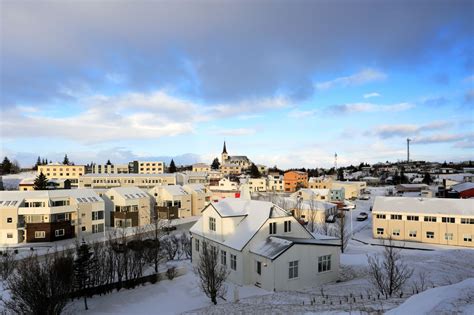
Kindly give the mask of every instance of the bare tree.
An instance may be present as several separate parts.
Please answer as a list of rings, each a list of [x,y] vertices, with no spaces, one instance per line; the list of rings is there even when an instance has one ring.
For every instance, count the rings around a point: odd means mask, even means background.
[[[432,286],[432,282],[428,280],[429,276],[429,275],[426,270],[421,270],[423,271],[418,272],[417,277],[414,281],[413,284],[413,291],[416,293],[422,292],[426,290],[431,284]]]
[[[5,287],[10,293],[10,299],[6,300],[2,300],[4,306],[8,313],[17,314],[61,314],[69,301],[73,280],[73,257],[57,253],[50,255],[45,255],[40,262],[36,255],[31,256],[19,261],[17,270],[5,281]]]
[[[307,227],[312,233],[315,232],[317,225],[320,222],[317,222],[317,205],[318,203],[315,198],[314,194],[312,194],[312,196],[310,200],[309,201],[309,209],[307,217],[308,222],[308,226]]]
[[[192,254],[191,238],[183,231],[183,232],[181,235],[180,239],[182,251],[187,259],[191,258]]]
[[[389,237],[387,245],[384,240],[384,251],[382,257],[378,255],[368,257],[369,267],[369,272],[371,276],[371,280],[376,289],[382,294],[389,297],[401,291],[406,282],[413,275],[413,269],[409,267],[406,263],[404,263],[401,254],[402,249],[393,247],[393,240]]]
[[[179,241],[176,236],[172,234],[163,239],[162,244],[162,246],[167,255],[168,259],[169,260],[173,260],[175,257],[179,249]]]
[[[0,276],[2,280],[6,280],[10,274],[12,274],[16,266],[16,260],[15,256],[16,256],[15,252],[7,249],[1,253],[0,254]]]
[[[196,273],[199,275],[201,288],[208,298],[209,297],[214,304],[217,304],[217,298],[219,297],[223,299],[226,293],[225,280],[227,279],[228,273],[226,266],[218,263],[218,251],[216,247],[210,246],[204,241],[202,244],[202,248],[196,268]]]
[[[336,220],[336,223],[335,236],[339,238],[341,242],[341,252],[344,253],[344,251],[347,246],[349,239],[349,231],[347,226],[347,222],[345,212],[344,210],[340,210],[339,216]]]

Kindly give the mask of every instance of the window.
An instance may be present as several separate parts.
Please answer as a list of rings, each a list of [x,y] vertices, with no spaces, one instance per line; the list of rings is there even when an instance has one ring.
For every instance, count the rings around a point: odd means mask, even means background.
[[[216,231],[216,219],[212,217],[209,217],[209,230],[214,231]]]
[[[256,261],[256,270],[257,274],[261,275],[261,263],[260,261]]]
[[[318,272],[323,272],[331,270],[331,255],[324,255],[326,256],[322,256],[318,257]]]
[[[464,242],[472,242],[472,235],[468,234],[464,234],[466,235],[463,235],[463,238]]]
[[[86,227],[84,226],[82,227],[81,228],[82,231],[86,231]]]
[[[417,231],[409,231],[409,237],[416,237],[417,235]]]
[[[453,217],[442,217],[442,222],[445,223],[455,223],[455,218]]]
[[[434,232],[426,232],[426,238],[433,239],[434,237]]]
[[[382,228],[377,228],[376,232],[378,236],[379,235],[383,235],[384,233],[384,229]]]
[[[60,230],[55,230],[55,237],[57,237],[64,236],[65,234],[65,230],[63,229],[58,229]]]
[[[200,249],[199,250],[200,244],[200,243],[199,239],[195,239],[195,248],[198,253]]]
[[[7,233],[7,238],[13,238],[13,234],[11,233]]]
[[[92,224],[92,233],[96,233],[103,232],[104,230],[104,224],[102,223],[98,224]]]
[[[7,218],[7,223],[12,223],[12,218],[10,217]]]
[[[92,214],[92,220],[102,220],[104,217],[104,211],[93,211]]]
[[[230,254],[231,269],[234,270],[236,270],[237,263],[236,259],[236,255]]]
[[[386,215],[384,214],[376,214],[376,218],[379,219],[386,219]]]
[[[270,227],[269,234],[276,234],[276,222],[273,222],[269,223],[269,229]]]
[[[399,236],[400,234],[400,229],[394,229],[392,234],[395,236]]]
[[[445,240],[453,240],[453,233],[445,233]]]
[[[402,215],[393,215],[392,213],[391,218],[393,220],[402,220]]]
[[[433,216],[425,216],[424,219],[425,222],[437,222],[437,218]]]
[[[291,232],[291,221],[284,221],[284,232]]]
[[[289,279],[297,278],[298,276],[298,261],[293,261],[289,262]]]
[[[226,260],[227,254],[226,256],[226,251],[221,250],[221,264],[225,266],[226,266]]]
[[[419,221],[419,216],[407,216],[407,220],[410,221]]]
[[[45,231],[35,231],[35,238],[45,238]]]
[[[461,218],[461,224],[474,224],[474,218]]]

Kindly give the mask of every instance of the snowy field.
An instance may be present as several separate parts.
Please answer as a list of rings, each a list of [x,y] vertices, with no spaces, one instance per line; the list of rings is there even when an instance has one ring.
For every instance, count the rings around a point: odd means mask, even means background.
[[[29,172],[24,172],[16,174],[4,175],[3,174],[2,179],[3,185],[5,190],[18,190],[19,184],[23,179],[31,178],[35,178],[37,175],[36,171],[31,171]]]

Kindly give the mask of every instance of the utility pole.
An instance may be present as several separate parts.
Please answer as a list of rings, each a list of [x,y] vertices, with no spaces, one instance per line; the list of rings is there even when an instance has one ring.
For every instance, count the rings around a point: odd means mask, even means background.
[[[407,165],[410,161],[410,141],[412,141],[411,139],[407,138]]]

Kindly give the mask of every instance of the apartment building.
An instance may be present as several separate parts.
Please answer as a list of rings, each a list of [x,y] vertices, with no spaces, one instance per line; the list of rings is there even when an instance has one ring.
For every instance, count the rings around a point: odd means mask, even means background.
[[[260,177],[262,178],[249,178],[247,182],[250,192],[263,192],[267,191],[267,183],[266,178]]]
[[[158,185],[176,185],[176,178],[175,174],[130,174],[87,174],[79,178],[79,188],[91,188],[95,189],[121,187],[137,187],[145,189],[148,189]]]
[[[153,218],[152,210],[154,209],[154,200],[145,191],[137,187],[117,187],[107,190],[102,196],[105,202],[106,210],[108,216],[107,223],[112,227],[129,227],[142,226],[151,223]]]
[[[474,235],[474,199],[468,199],[422,198],[415,197],[376,197],[372,212],[373,218],[373,238],[386,238],[391,237],[395,240],[411,241],[436,244],[451,245],[474,247],[473,239]]]
[[[330,189],[338,189],[343,188],[344,190],[344,198],[346,199],[350,199],[357,198],[364,192],[367,187],[367,186],[366,182],[360,181],[332,181],[332,185],[331,185]]]
[[[72,190],[19,191],[0,191],[0,244],[14,244],[26,242],[48,242],[66,239],[89,234],[103,232],[105,228],[105,221],[104,216],[105,206],[104,202],[97,193],[90,189],[76,189]]]
[[[203,212],[201,217],[190,230],[192,237],[192,261],[194,265],[198,264],[203,246],[207,245],[209,250],[217,251],[220,264],[226,267],[229,272],[228,280],[239,285],[255,285],[269,291],[278,290],[299,290],[337,280],[339,276],[340,245],[338,240],[320,240],[316,239],[286,211],[270,202],[229,198],[216,203],[212,202]]]
[[[165,212],[166,216],[161,215],[162,218],[168,218],[168,211],[177,212],[172,218],[183,218],[188,217],[192,215],[192,195],[187,192],[182,186],[178,185],[171,185],[167,186],[155,186],[147,192],[153,197],[155,201],[156,209],[158,213]],[[173,206],[176,209],[172,209]]]
[[[129,163],[129,171],[130,173],[141,174],[163,174],[164,172],[164,162],[158,161],[133,161]]]
[[[66,179],[70,180],[71,186],[74,187],[78,187],[79,178],[85,174],[85,165],[66,165],[58,163],[51,163],[46,165],[39,165],[37,172],[38,176],[41,172],[49,179]]]
[[[284,177],[281,175],[268,175],[267,178],[267,191],[278,192],[283,192],[284,190]]]
[[[203,163],[197,163],[192,165],[192,172],[209,172],[211,169],[210,165]]]
[[[220,170],[223,175],[238,175],[242,173],[242,168],[240,165],[236,164],[229,163],[225,163],[220,166]]]
[[[210,191],[202,184],[188,184],[183,186],[183,188],[187,193],[191,195],[191,215],[196,216],[201,215],[202,210],[210,203],[211,195]]]
[[[296,171],[289,171],[284,173],[284,182],[285,192],[294,192],[301,188],[305,188],[308,187],[308,175],[306,172]]]
[[[201,172],[183,171],[185,172],[175,173],[176,179],[176,183],[180,185],[191,184],[201,184],[208,185],[209,183],[208,173],[206,172]]]
[[[129,165],[127,164],[94,164],[92,167],[92,173],[99,174],[124,174],[129,173]]]

